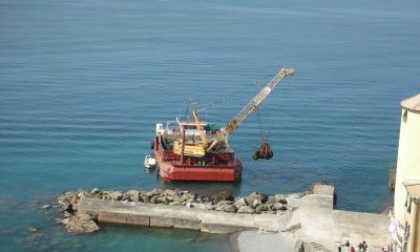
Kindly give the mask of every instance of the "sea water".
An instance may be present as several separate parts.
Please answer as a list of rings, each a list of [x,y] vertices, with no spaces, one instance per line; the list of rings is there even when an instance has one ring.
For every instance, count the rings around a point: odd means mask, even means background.
[[[396,166],[401,100],[419,93],[420,46],[420,3],[416,1],[263,1],[181,1],[40,0],[0,1],[0,251],[230,251],[228,237],[189,231],[124,227],[108,225],[100,232],[89,235],[70,235],[54,221],[59,214],[57,209],[41,209],[42,204],[52,204],[59,193],[80,188],[120,189],[184,188],[206,194],[226,189],[238,195],[256,191],[273,194],[302,191],[312,182],[329,181],[336,186],[339,209],[374,212],[390,203],[392,196],[387,187],[388,170]],[[142,163],[144,156],[149,153],[156,123],[174,120],[177,115],[187,119],[188,106],[192,105],[201,109],[200,117],[221,127],[239,112],[266,81],[282,66],[294,67],[296,76],[285,78],[261,106],[257,114],[250,115],[230,138],[231,145],[244,164],[242,181],[236,184],[222,183],[163,183],[152,173],[145,173]],[[252,160],[252,154],[264,137],[274,150],[274,158],[268,161]],[[34,233],[28,232],[30,226],[39,230]],[[191,96],[196,102],[185,102]]]

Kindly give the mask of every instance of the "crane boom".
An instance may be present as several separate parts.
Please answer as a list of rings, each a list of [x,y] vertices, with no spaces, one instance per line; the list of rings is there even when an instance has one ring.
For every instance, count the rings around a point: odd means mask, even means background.
[[[240,123],[248,117],[251,113],[256,111],[259,105],[270,93],[274,89],[281,79],[285,77],[294,75],[294,68],[281,68],[278,72],[268,83],[265,87],[260,90],[257,94],[238,114],[231,120],[225,126],[224,130],[226,134],[230,134],[234,132],[238,128]]]
[[[287,76],[293,76],[295,72],[293,68],[288,68],[282,67],[277,73],[257,94],[235,117],[228,122],[222,130],[220,135],[214,140],[207,150],[209,151],[213,149],[219,142],[224,142],[225,147],[229,145],[227,140],[228,136],[234,132],[238,128],[240,123],[248,117],[251,113],[256,111],[259,105],[271,92],[282,79]]]

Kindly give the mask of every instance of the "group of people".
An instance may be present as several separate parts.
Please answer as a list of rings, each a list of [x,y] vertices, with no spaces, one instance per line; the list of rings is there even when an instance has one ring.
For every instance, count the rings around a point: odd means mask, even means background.
[[[340,252],[356,252],[356,251],[353,245],[350,244],[349,240],[348,240],[343,244],[340,243],[342,242],[338,242],[337,245],[337,251]],[[360,242],[357,246],[357,252],[366,252],[368,247],[366,241],[362,241],[364,242]]]

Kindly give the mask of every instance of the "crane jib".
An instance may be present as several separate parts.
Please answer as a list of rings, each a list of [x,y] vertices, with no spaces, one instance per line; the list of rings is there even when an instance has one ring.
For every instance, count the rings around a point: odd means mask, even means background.
[[[255,112],[260,104],[270,93],[280,81],[283,77],[288,76],[294,75],[294,69],[290,68],[281,68],[277,73],[269,82],[266,86],[261,89],[257,94],[238,114],[231,120],[226,124],[225,128],[225,132],[229,134],[233,133],[239,126],[239,124],[249,116],[253,112]]]

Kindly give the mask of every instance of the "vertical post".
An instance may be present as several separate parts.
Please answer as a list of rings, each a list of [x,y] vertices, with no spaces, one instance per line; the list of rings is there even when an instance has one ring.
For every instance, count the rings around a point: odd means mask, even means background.
[[[182,142],[181,153],[181,165],[184,164],[184,158],[185,142],[185,133],[186,131],[184,127],[182,130],[182,137],[181,144]]]

